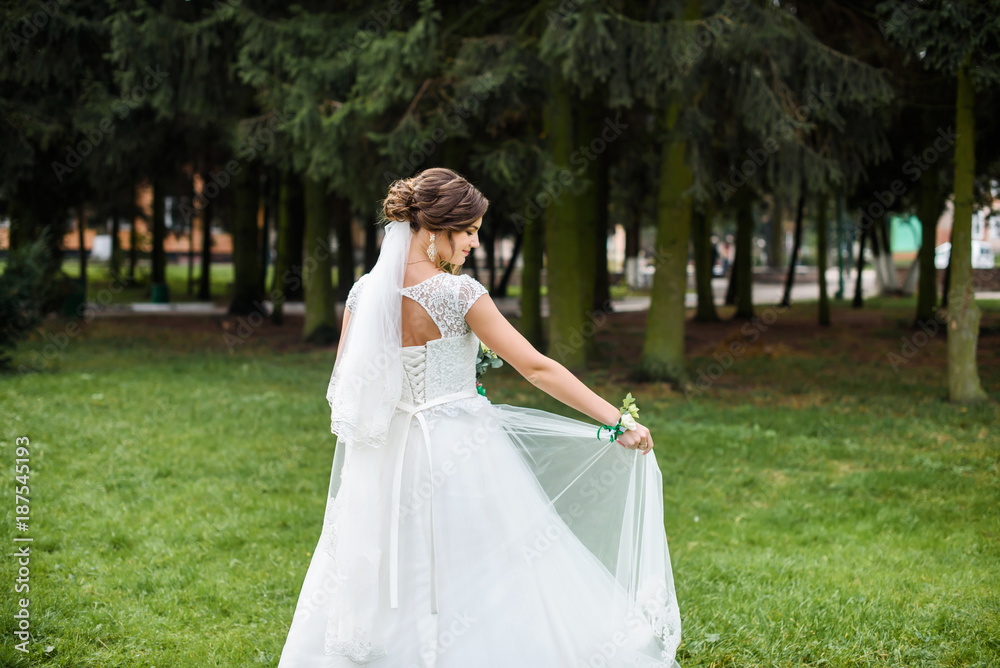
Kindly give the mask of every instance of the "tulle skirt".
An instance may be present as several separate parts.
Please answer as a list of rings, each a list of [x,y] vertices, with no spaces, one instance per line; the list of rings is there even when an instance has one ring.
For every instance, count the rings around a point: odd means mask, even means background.
[[[345,668],[364,664],[374,668],[457,668],[677,666],[674,657],[680,638],[680,623],[664,529],[662,482],[654,451],[646,455],[609,442],[606,429],[598,440],[597,426],[532,408],[492,403],[478,396],[394,415],[389,443],[378,449],[338,443],[324,529],[308,567],[278,668]]]

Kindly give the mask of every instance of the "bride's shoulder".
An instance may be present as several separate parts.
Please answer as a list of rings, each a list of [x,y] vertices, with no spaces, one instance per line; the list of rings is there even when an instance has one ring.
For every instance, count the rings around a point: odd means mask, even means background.
[[[489,291],[486,287],[472,275],[467,273],[461,273],[453,275],[453,279],[460,289],[470,289],[474,290]]]
[[[358,292],[361,288],[370,274],[366,273],[359,277],[355,282],[351,288],[351,292]]]
[[[468,311],[478,298],[485,294],[488,294],[488,289],[470,274],[462,273],[455,275],[457,287],[458,304],[463,316]]]
[[[366,273],[355,281],[349,292],[346,302],[346,308],[353,313],[359,298],[359,294],[363,286],[365,280],[368,276],[368,273]]]

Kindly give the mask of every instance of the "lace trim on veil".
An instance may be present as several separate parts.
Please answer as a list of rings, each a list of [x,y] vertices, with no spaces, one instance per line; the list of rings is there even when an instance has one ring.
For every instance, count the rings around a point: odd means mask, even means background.
[[[346,641],[340,641],[334,629],[328,628],[325,639],[325,653],[330,654],[337,654],[342,655],[357,663],[363,664],[386,655],[387,651],[385,643],[370,640],[367,632],[362,627],[355,627],[353,635],[354,637]]]
[[[661,657],[667,666],[676,666],[674,658],[681,639],[681,628],[679,610],[672,586],[668,586],[665,580],[657,579],[646,583],[638,593],[639,610],[652,627],[653,633],[663,646]],[[640,665],[638,658],[635,665]]]

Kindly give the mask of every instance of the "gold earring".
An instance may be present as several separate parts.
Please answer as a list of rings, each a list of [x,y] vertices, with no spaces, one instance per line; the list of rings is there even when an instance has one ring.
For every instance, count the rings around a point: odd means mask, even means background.
[[[428,256],[431,261],[434,261],[436,256],[436,247],[434,243],[435,237],[435,233],[432,232],[430,235],[430,240],[431,242],[426,251]]]

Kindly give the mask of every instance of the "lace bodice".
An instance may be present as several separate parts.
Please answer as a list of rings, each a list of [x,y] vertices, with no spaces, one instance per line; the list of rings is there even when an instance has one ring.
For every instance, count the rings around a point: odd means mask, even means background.
[[[402,294],[418,302],[428,313],[440,330],[442,338],[457,337],[465,334],[471,330],[465,320],[465,315],[478,298],[489,291],[479,281],[466,274],[454,275],[442,272],[415,285],[402,288]],[[368,274],[364,274],[351,288],[346,303],[347,310],[354,312]]]
[[[441,337],[419,346],[402,347],[403,379],[401,400],[416,405],[450,393],[476,387],[475,368],[480,342],[465,320],[466,313],[480,296],[489,292],[482,284],[467,274],[456,275],[440,273],[415,285],[403,288],[402,295],[411,298],[423,307],[441,332]],[[457,415],[459,410],[467,410],[480,405],[485,398],[478,396],[470,399],[462,399],[429,409],[427,418],[431,423],[435,414]],[[364,274],[353,286],[347,299],[346,308],[353,311],[356,306],[368,274]]]

